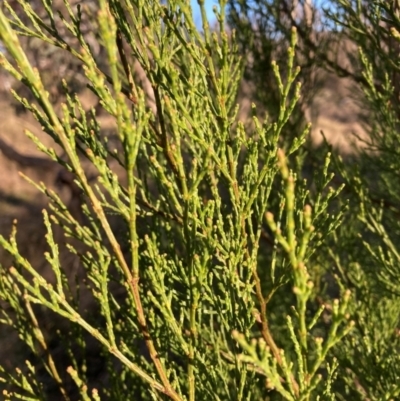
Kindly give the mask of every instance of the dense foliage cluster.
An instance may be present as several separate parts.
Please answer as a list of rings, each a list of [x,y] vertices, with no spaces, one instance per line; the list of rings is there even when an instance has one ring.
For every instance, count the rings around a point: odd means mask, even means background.
[[[202,30],[196,28],[188,1],[104,0],[86,2],[5,0],[0,11],[1,67],[15,80],[14,98],[41,123],[43,131],[54,139],[54,147],[45,147],[31,132],[26,132],[42,152],[73,174],[81,198],[80,214],[73,214],[56,193],[36,182],[37,189],[48,196],[49,206],[43,213],[48,248],[44,251],[50,274],[41,275],[32,261],[22,257],[16,237],[18,222],[8,238],[0,236],[0,246],[13,256],[13,266],[0,266],[0,324],[12,327],[27,350],[22,359],[15,353],[15,371],[0,365],[0,385],[5,400],[297,400],[396,400],[400,394],[399,366],[400,270],[400,128],[400,9],[396,1],[331,0],[325,8],[313,9],[310,1],[300,2],[261,0],[218,1],[215,26],[209,25],[203,0],[198,0],[202,16]],[[345,161],[328,143],[318,149],[307,139],[310,129],[304,110],[313,101],[316,70],[351,79],[368,118],[361,121],[368,135]],[[238,95],[245,81],[253,89],[254,105],[248,118],[239,117]],[[98,98],[98,107],[86,111],[78,95],[85,84]],[[99,112],[108,114],[115,124],[114,138],[103,131],[98,119]],[[338,61],[335,50],[350,42],[359,50],[345,55],[350,67]],[[73,272],[61,257],[65,250],[75,255],[80,265]],[[48,53],[35,59],[31,44]]]

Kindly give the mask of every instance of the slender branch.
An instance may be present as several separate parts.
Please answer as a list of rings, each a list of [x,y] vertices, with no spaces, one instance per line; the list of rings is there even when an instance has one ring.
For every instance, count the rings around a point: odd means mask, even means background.
[[[148,351],[166,391],[165,392],[170,398],[176,401],[182,400],[172,387],[167,375],[166,370],[159,357],[152,338],[147,324],[140,294],[140,288],[139,283],[140,279],[138,249],[138,241],[136,227],[136,187],[134,179],[134,160],[132,160],[132,154],[127,155],[128,190],[130,201],[130,217],[129,222],[132,253],[132,275],[130,275],[129,280],[131,286],[136,308],[139,323]],[[134,82],[130,68],[123,48],[123,44],[121,32],[117,30],[116,43],[129,85],[129,99],[136,104],[138,99]],[[131,153],[128,147],[127,152]]]
[[[117,47],[121,60],[128,82],[129,88],[129,92],[123,93],[135,104],[137,104],[138,95],[130,66],[123,47],[123,43],[121,31],[117,29],[116,39],[116,43]]]
[[[24,303],[31,321],[35,337],[40,344],[45,353],[47,360],[47,364],[46,366],[52,376],[56,382],[61,393],[65,401],[71,401],[64,387],[63,382],[58,372],[56,365],[48,347],[34,312],[29,301],[28,297],[23,297]]]
[[[161,99],[158,87],[153,84],[153,89],[155,97],[156,105],[157,109],[157,113],[159,120],[161,131],[160,140],[161,138],[161,144],[164,154],[178,180],[180,176],[178,166],[169,144],[164,115],[162,108]],[[180,187],[182,184],[179,179]]]

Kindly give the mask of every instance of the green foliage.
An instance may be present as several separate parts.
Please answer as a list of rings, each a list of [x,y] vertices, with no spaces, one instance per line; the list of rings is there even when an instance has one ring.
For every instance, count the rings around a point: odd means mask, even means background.
[[[49,197],[49,208],[43,212],[47,245],[46,258],[51,275],[41,276],[33,262],[23,257],[16,239],[17,222],[8,239],[0,236],[0,245],[14,257],[14,265],[0,267],[1,325],[12,327],[28,351],[25,365],[15,366],[15,373],[0,366],[0,381],[5,399],[158,400],[274,400],[395,399],[399,394],[398,373],[399,260],[398,193],[398,100],[392,78],[399,68],[378,41],[372,50],[370,41],[353,36],[360,46],[360,71],[353,72],[364,89],[371,116],[369,146],[358,154],[356,166],[342,161],[333,153],[323,151],[315,157],[304,142],[311,126],[300,123],[301,84],[306,78],[297,65],[305,60],[303,35],[298,56],[298,29],[276,24],[288,41],[270,67],[271,92],[264,100],[268,119],[258,119],[255,105],[250,126],[238,120],[237,96],[247,58],[240,58],[240,43],[252,34],[243,19],[229,19],[238,24],[239,34],[226,32],[225,2],[220,1],[215,30],[210,29],[201,0],[203,33],[195,28],[189,3],[177,0],[167,2],[99,0],[94,8],[64,1],[64,10],[58,12],[51,0],[40,0],[40,7],[32,7],[31,2],[18,0],[23,18],[6,1],[0,15],[0,37],[7,52],[0,55],[1,66],[31,91],[32,102],[14,92],[14,96],[40,123],[44,132],[54,138],[55,147],[45,147],[32,133],[26,132],[40,150],[73,173],[82,198],[80,216],[73,214],[56,193],[39,183],[33,184]],[[82,67],[88,85],[104,111],[115,121],[117,140],[112,140],[104,133],[95,110],[85,110],[69,76],[63,83],[65,102],[59,107],[51,101],[39,70],[34,68],[20,39],[29,36],[69,52]],[[346,26],[337,15],[351,16],[351,33],[372,25],[377,31],[388,17],[393,27],[383,32],[397,41],[400,22],[397,13],[377,0],[365,6],[370,24],[351,10],[351,2],[339,1],[333,20]],[[73,273],[61,258],[64,246],[80,260],[78,270]],[[90,20],[103,56],[99,61],[85,22]],[[144,71],[149,86],[139,80],[137,66]],[[91,181],[88,167],[97,174],[96,182]],[[55,233],[62,229],[62,241]],[[95,363],[90,352],[98,354]]]
[[[400,22],[399,3],[395,1],[333,1],[323,10],[314,10],[312,27],[305,18],[295,17],[288,1],[280,2],[259,0],[251,4],[241,2],[242,17],[248,17],[253,13],[263,21],[267,20],[265,10],[276,17],[278,23],[273,26],[287,38],[290,26],[297,26],[301,44],[298,57],[307,65],[312,65],[351,79],[365,94],[359,100],[361,107],[367,111],[367,117],[363,123],[368,135],[367,139],[356,138],[362,146],[350,160],[343,162],[334,154],[336,174],[346,185],[338,204],[342,204],[348,198],[350,202],[349,210],[338,229],[323,246],[327,254],[319,253],[320,263],[334,263],[333,271],[338,275],[340,286],[350,288],[353,295],[348,308],[355,323],[355,329],[333,351],[339,362],[337,380],[334,386],[337,399],[377,400],[398,398],[398,326],[399,306],[398,302],[399,262],[398,254],[399,232],[398,218],[399,214],[398,178],[399,164],[399,82],[398,68],[399,54],[398,31]],[[354,43],[358,48],[358,54],[345,44]],[[335,53],[335,48],[342,50],[342,61]],[[320,20],[329,22],[321,28],[317,25]],[[331,49],[324,46],[326,42],[331,43]],[[350,63],[343,63],[343,54]],[[267,34],[262,40],[271,41]],[[346,46],[351,50],[346,53]]]

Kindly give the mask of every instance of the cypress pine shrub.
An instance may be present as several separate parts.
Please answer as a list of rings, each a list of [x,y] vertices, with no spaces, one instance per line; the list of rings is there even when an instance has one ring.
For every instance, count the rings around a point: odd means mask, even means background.
[[[331,149],[320,150],[316,156],[305,143],[310,127],[301,119],[301,83],[307,75],[299,75],[306,45],[298,28],[279,25],[288,42],[271,59],[269,74],[271,96],[264,97],[267,118],[261,119],[254,105],[252,124],[245,124],[238,118],[237,95],[248,58],[241,56],[242,34],[252,35],[242,18],[237,31],[226,29],[225,1],[216,11],[218,27],[210,29],[203,1],[199,1],[203,24],[201,33],[196,28],[189,3],[177,0],[167,2],[99,0],[94,8],[65,0],[62,12],[50,0],[41,0],[36,8],[27,0],[18,0],[19,12],[6,1],[0,15],[0,35],[5,51],[0,54],[1,66],[30,91],[29,100],[14,91],[15,98],[39,121],[44,132],[54,140],[55,147],[46,147],[31,132],[26,133],[43,153],[71,172],[80,191],[80,214],[72,213],[57,194],[40,183],[32,183],[49,198],[49,207],[43,211],[47,248],[43,251],[52,275],[41,275],[34,262],[23,257],[16,237],[18,222],[8,237],[0,236],[0,244],[13,258],[13,266],[0,266],[1,325],[13,328],[28,351],[23,362],[15,358],[15,370],[0,367],[0,380],[4,399],[49,400],[148,400],[273,400],[396,399],[399,389],[397,369],[398,331],[398,192],[398,94],[395,89],[398,56],[385,41],[397,41],[400,21],[396,10],[374,0],[355,13],[349,1],[338,1],[338,12],[327,15],[360,45],[360,79],[354,79],[365,89],[365,105],[370,111],[369,145],[355,156],[356,163],[343,162]],[[59,108],[49,95],[40,71],[28,58],[27,36],[69,53],[84,73],[86,84],[99,100],[97,109],[84,110],[70,73],[61,83],[65,101]],[[112,141],[103,131],[97,114],[101,110],[115,120],[116,136]],[[73,275],[60,254],[64,247],[80,261]],[[322,46],[311,62],[323,60]],[[146,79],[138,79],[138,67]]]

